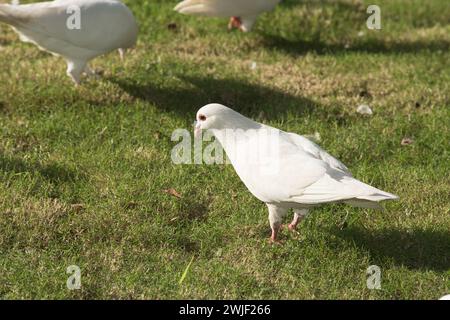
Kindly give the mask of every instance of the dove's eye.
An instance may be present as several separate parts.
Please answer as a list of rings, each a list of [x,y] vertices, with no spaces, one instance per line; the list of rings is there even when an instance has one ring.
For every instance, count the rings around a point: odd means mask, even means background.
[[[208,118],[204,115],[199,115],[199,119],[200,121],[204,121]]]

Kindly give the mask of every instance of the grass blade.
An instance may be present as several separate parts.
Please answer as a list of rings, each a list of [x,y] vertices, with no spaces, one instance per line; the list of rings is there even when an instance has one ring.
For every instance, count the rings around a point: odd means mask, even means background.
[[[190,268],[193,262],[195,256],[193,256],[190,261],[183,273],[179,281],[180,286],[181,285],[185,279]]]

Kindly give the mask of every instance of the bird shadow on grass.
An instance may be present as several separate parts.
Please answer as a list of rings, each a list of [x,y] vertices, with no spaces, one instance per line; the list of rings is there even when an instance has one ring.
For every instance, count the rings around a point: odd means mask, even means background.
[[[194,113],[201,107],[209,103],[220,103],[228,106],[241,113],[254,118],[264,118],[279,119],[285,114],[289,112],[299,115],[312,113],[315,108],[320,106],[312,100],[299,96],[295,96],[273,88],[249,83],[242,80],[232,79],[221,79],[197,77],[180,76],[179,79],[183,82],[183,86],[169,87],[162,88],[155,86],[150,82],[138,83],[131,79],[124,80],[114,79],[109,79],[118,85],[132,97],[152,103],[162,110],[177,113],[183,116]]]
[[[199,222],[206,221],[208,217],[208,207],[206,203],[207,202],[184,198],[180,200],[179,214],[181,223],[186,223],[191,224],[196,221]]]
[[[444,272],[450,270],[450,232],[425,229],[416,229],[409,231],[394,229],[388,229],[376,231],[372,230],[368,230],[361,227],[351,226],[342,230],[337,228],[330,230],[337,237],[353,244],[360,249],[369,252],[371,256],[371,261],[376,264],[379,260],[388,260],[393,261],[396,265],[405,267],[409,269],[422,270],[433,270],[439,272]]]
[[[16,174],[20,174],[24,173],[34,175],[37,173],[41,175],[45,179],[51,182],[52,184],[57,185],[64,183],[72,182],[80,179],[84,179],[84,175],[64,167],[57,163],[50,163],[44,165],[36,162],[34,163],[28,163],[19,158],[13,157],[6,157],[0,154],[0,171],[7,172],[11,172]]]
[[[378,40],[372,39],[347,46],[345,43],[341,43],[329,44],[320,40],[290,40],[278,35],[270,34],[265,34],[262,42],[263,46],[272,50],[279,51],[292,56],[300,56],[310,52],[318,54],[334,54],[355,52],[376,53],[382,53],[386,54],[395,53],[416,53],[421,50],[442,51],[448,51],[450,48],[450,42],[443,40],[417,41],[404,41],[388,43]]]
[[[278,5],[288,8],[292,8],[297,6],[308,5],[323,6],[328,5],[332,5],[337,6],[340,8],[349,9],[362,8],[363,4],[355,2],[342,1],[332,0],[314,0],[313,2],[310,0],[284,0]]]
[[[176,218],[172,218],[168,223],[180,231],[176,233],[176,236],[171,236],[170,242],[175,246],[183,250],[187,253],[198,253],[201,249],[201,244],[198,240],[192,239],[189,231],[194,224],[203,223],[208,219],[208,205],[203,201],[194,200],[189,198],[176,199],[178,208],[178,214]]]
[[[304,12],[319,10],[324,14],[311,18],[307,15],[300,18],[304,21],[295,28],[291,27],[298,22],[293,20],[287,25],[279,30],[273,28],[262,30],[262,39],[260,44],[267,49],[284,53],[293,56],[301,56],[311,52],[321,55],[355,52],[390,54],[416,53],[425,50],[434,51],[448,51],[450,47],[450,42],[447,38],[412,40],[386,39],[368,37],[364,38],[356,37],[355,28],[369,32],[377,32],[366,29],[366,21],[369,15],[366,11],[368,5],[358,2],[322,0],[318,1],[288,0],[279,5],[290,9],[296,6],[305,6]],[[422,28],[431,28],[440,22],[418,16],[411,29],[416,25]],[[332,15],[328,12],[324,8],[331,9]],[[329,38],[340,40],[325,41]],[[338,23],[347,20],[346,24]],[[336,35],[336,31],[342,35]]]

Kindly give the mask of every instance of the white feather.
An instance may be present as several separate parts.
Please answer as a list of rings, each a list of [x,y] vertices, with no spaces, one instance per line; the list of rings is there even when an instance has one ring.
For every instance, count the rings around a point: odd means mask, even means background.
[[[241,18],[244,27],[243,31],[249,31],[259,14],[264,12],[273,10],[275,7],[281,0],[184,0],[173,9],[183,14],[216,17],[237,17]]]
[[[272,127],[257,123],[224,106],[216,104],[212,104],[199,109],[197,119],[202,115],[208,120],[200,123],[202,129],[210,130],[222,145],[237,173],[252,194],[260,200],[268,204],[270,215],[278,215],[285,212],[287,208],[302,209],[328,203],[343,202],[356,206],[371,208],[380,208],[378,201],[395,199],[399,197],[373,187],[354,178],[346,166],[317,145],[304,137],[293,133],[287,133]],[[241,155],[247,150],[255,150],[254,145],[276,146],[276,149],[263,147],[257,149],[257,161],[250,161]],[[277,164],[277,170],[266,170],[266,164]],[[270,221],[277,221],[281,219],[272,217]],[[273,132],[267,135],[263,132]]]
[[[78,82],[81,74],[87,66],[88,61],[96,57],[112,51],[116,49],[133,47],[137,38],[138,28],[134,17],[130,10],[119,0],[56,0],[52,1],[19,5],[10,5],[6,4],[0,5],[0,21],[10,24],[19,34],[23,41],[34,43],[41,49],[63,57],[67,60],[69,67],[68,73]],[[67,22],[71,14],[68,10],[69,6],[75,6],[80,8],[80,29],[68,28]]]

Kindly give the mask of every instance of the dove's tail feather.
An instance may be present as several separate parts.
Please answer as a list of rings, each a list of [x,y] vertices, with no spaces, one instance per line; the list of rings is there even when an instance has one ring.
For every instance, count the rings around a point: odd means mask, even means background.
[[[391,200],[395,200],[399,198],[398,196],[389,193],[376,189],[378,192],[369,196],[359,197],[345,201],[347,204],[358,207],[383,210],[383,208],[379,203],[380,201]]]
[[[309,204],[317,204],[331,202],[344,202],[354,206],[369,208],[380,208],[379,202],[385,200],[394,200],[399,198],[396,195],[380,190],[362,182],[349,176],[332,177],[326,174],[323,178],[306,188],[301,195],[293,197],[294,202]]]
[[[375,188],[369,185],[363,183],[357,180],[361,184],[367,186],[372,192],[371,194],[357,197],[344,202],[353,206],[365,208],[376,209],[382,210],[384,208],[378,203],[381,201],[390,200],[394,200],[398,199],[398,196]]]
[[[398,196],[376,189],[379,191],[371,195],[361,197],[357,197],[357,199],[370,201],[375,202],[377,202],[387,200],[395,200],[399,198]]]

